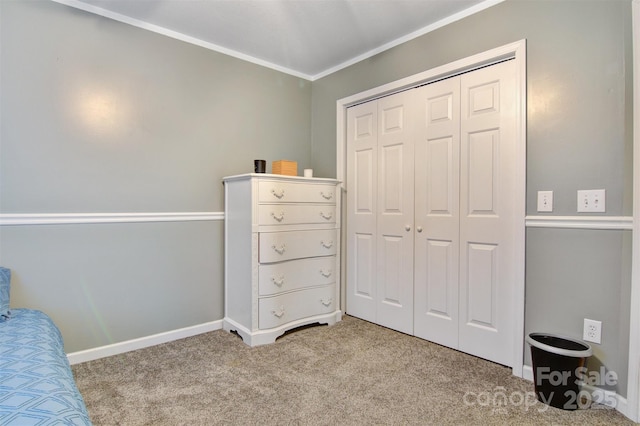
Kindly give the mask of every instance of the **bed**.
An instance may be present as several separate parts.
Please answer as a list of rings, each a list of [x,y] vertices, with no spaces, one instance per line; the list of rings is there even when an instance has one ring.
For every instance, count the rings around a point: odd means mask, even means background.
[[[13,309],[0,323],[0,424],[4,426],[51,425],[92,425],[84,403],[76,385],[64,349],[61,334],[57,327],[47,315],[40,311],[28,309]]]

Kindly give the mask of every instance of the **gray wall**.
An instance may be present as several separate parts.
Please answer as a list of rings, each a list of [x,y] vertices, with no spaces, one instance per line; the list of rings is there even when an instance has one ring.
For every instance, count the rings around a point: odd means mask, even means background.
[[[300,169],[310,166],[311,82],[50,1],[0,0],[1,80],[0,213],[215,212],[224,210],[222,176],[251,172],[254,157],[270,161],[284,158],[298,161]],[[0,228],[0,264],[13,269],[12,307],[38,308],[50,314],[62,329],[68,353],[221,319],[223,315],[223,221],[206,222],[79,225],[4,226]]]
[[[220,222],[190,222],[127,224],[103,224],[16,226],[2,227],[2,263],[12,268],[11,307],[35,307],[49,314],[61,330],[67,352],[97,347],[220,319],[223,315],[222,285],[223,281],[223,226]]]
[[[537,190],[554,190],[554,215],[576,216],[576,190],[581,189],[606,189],[607,215],[630,215],[632,190],[632,139],[631,0],[555,1],[509,0],[313,82],[312,97],[312,165],[319,173],[332,176],[336,171],[336,100],[484,51],[522,39],[527,39],[528,106],[527,157],[527,214],[535,216]],[[603,343],[595,346],[594,364],[601,363],[621,376],[616,391],[626,396],[629,321],[630,255],[631,249],[629,232],[530,228],[527,232],[526,253],[526,308],[525,331],[555,332],[581,338],[583,318],[603,320]],[[526,363],[531,362],[526,346]]]

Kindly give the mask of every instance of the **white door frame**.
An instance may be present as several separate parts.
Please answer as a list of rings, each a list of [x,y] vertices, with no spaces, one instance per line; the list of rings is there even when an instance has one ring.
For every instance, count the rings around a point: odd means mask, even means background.
[[[636,422],[640,422],[640,41],[640,0],[633,0],[632,7],[633,77],[633,192],[632,278],[631,283],[629,352],[628,371],[627,402],[626,410],[621,410],[626,416]]]
[[[521,188],[513,202],[516,219],[513,231],[517,262],[516,273],[517,280],[515,284],[513,303],[515,316],[513,357],[514,363],[512,367],[514,375],[522,377],[523,373],[524,350],[525,264],[525,225],[526,203],[526,39],[518,41],[423,72],[341,99],[337,101],[337,115],[336,119],[337,129],[336,147],[337,179],[342,182],[342,190],[346,189],[346,109],[350,106],[429,82],[434,81],[463,72],[511,58],[515,60],[517,72],[516,83],[518,90],[516,97],[516,142],[517,146],[516,163],[516,187]],[[344,302],[346,285],[342,282],[342,297]],[[343,265],[347,265],[343,258]],[[346,250],[342,250],[343,256]]]

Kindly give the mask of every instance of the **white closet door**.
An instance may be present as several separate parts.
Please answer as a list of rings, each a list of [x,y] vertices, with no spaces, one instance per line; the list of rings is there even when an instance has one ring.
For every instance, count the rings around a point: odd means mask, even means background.
[[[377,141],[377,102],[369,102],[347,109],[347,116],[347,175],[346,190],[347,206],[346,239],[348,264],[346,270],[346,310],[349,314],[376,323],[376,245],[377,233],[376,229],[377,201],[378,152]]]
[[[513,334],[512,287],[516,281],[513,256],[515,249],[513,238],[515,214],[512,201],[516,190],[514,186],[515,142],[515,61],[508,61],[503,63],[475,71],[461,76],[461,104],[460,245],[460,321],[459,350],[502,364],[513,365]]]
[[[414,193],[413,110],[411,92],[403,92],[378,100],[378,211],[377,274],[378,278],[377,295],[377,316],[379,324],[409,334],[413,334],[413,253],[414,245],[413,230],[414,208]]]
[[[460,77],[454,77],[418,88],[415,92],[418,108],[415,149],[415,284],[414,295],[415,299],[414,330],[415,335],[446,346],[457,348],[459,320],[458,314],[459,224],[459,166],[460,128]]]
[[[347,113],[347,312],[352,315],[505,365],[513,366],[513,286],[516,281],[515,257],[516,214],[512,200],[516,194],[515,179],[516,92],[514,61],[509,61],[350,108]]]

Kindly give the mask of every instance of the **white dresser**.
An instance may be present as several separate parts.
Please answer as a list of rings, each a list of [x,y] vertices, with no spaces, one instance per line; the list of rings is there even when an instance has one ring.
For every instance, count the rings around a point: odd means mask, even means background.
[[[295,177],[269,174],[247,174],[224,178],[225,190],[225,315],[223,325],[224,330],[237,332],[249,346],[255,346],[274,342],[276,338],[292,328],[314,323],[333,324],[341,319],[339,299],[340,195],[338,181],[331,179]]]

